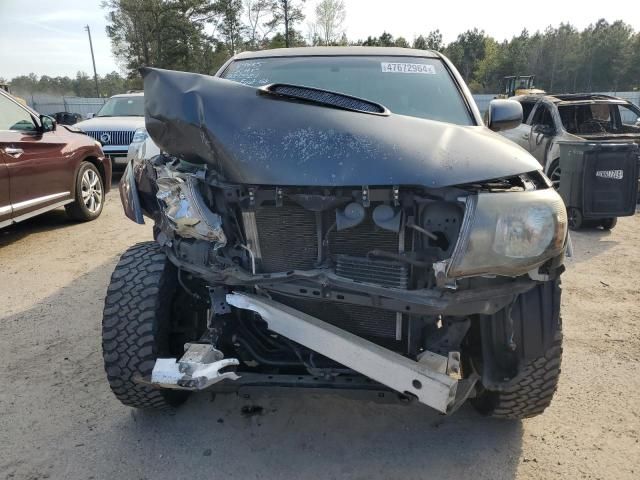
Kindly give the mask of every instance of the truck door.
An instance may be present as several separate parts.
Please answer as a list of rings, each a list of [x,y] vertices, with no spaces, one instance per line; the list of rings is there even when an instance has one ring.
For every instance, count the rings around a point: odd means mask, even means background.
[[[544,167],[546,163],[546,156],[552,140],[557,131],[549,105],[539,102],[534,111],[531,123],[529,138],[529,151],[539,162]]]
[[[530,125],[531,115],[535,102],[527,100],[517,100],[521,103],[523,110],[523,122],[518,127],[500,132],[505,137],[529,151],[530,145],[529,140],[531,129]]]

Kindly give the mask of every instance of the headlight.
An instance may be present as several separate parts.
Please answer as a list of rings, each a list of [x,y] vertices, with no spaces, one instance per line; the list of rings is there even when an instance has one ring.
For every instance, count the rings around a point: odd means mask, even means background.
[[[132,143],[141,143],[145,141],[148,137],[148,134],[145,128],[140,128],[135,131],[132,141]]]
[[[552,189],[523,192],[481,193],[467,198],[467,206],[462,228],[447,271],[447,277],[452,278],[483,274],[517,276],[529,271],[561,253],[564,247],[567,233],[567,219],[565,207],[559,195]]]

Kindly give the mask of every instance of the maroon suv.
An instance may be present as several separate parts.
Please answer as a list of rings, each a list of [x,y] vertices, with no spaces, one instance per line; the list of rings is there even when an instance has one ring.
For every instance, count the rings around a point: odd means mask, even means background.
[[[93,220],[99,216],[103,208],[105,196],[110,187],[112,169],[110,160],[104,156],[100,144],[73,127],[60,126],[50,117],[41,115],[19,103],[10,95],[0,90],[0,228],[26,219],[64,205],[68,215],[73,219],[81,221]]]

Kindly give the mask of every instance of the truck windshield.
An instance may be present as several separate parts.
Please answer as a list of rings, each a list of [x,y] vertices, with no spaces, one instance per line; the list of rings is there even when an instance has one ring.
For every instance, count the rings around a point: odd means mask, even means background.
[[[394,113],[463,125],[474,125],[472,117],[451,76],[440,59],[409,57],[335,56],[319,57],[287,57],[238,60],[231,63],[223,73],[221,77],[256,87],[276,83],[284,83],[317,88],[346,94],[382,104]]]
[[[125,97],[113,97],[108,100],[96,115],[98,117],[132,116],[144,116],[144,97],[140,95],[135,96]]]

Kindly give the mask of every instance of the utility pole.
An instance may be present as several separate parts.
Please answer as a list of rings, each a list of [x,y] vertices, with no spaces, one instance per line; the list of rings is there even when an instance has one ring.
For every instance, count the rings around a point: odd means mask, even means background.
[[[92,43],[90,28],[87,24],[84,29],[87,31],[89,40],[92,59],[94,74],[94,78],[96,90],[96,96],[99,97],[99,90],[97,74],[95,63],[94,53]]]

